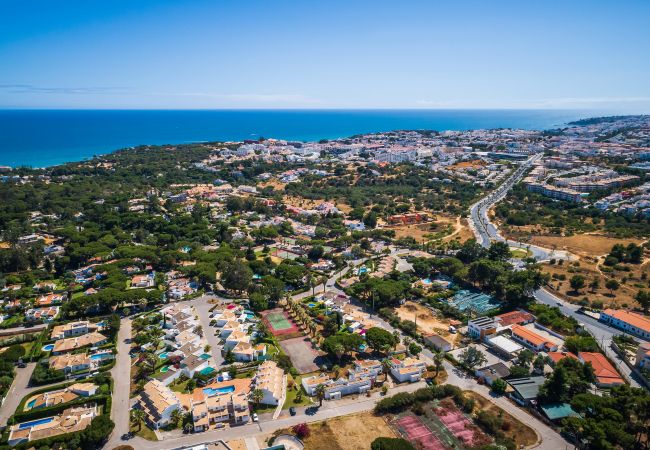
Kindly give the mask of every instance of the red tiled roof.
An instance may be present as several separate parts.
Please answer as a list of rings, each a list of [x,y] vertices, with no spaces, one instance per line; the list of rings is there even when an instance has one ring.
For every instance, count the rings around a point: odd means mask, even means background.
[[[625,384],[624,381],[616,370],[603,354],[599,353],[585,352],[580,352],[579,355],[580,359],[586,363],[591,363],[594,369],[595,376],[600,384]]]

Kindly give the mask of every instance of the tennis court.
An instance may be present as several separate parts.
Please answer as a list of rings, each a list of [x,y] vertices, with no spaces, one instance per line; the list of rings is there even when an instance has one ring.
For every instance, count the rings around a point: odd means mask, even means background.
[[[297,326],[288,316],[285,311],[279,308],[262,312],[263,319],[266,323],[271,333],[276,336],[282,336],[291,335],[296,333],[300,334],[300,331]]]
[[[418,448],[425,450],[445,450],[446,448],[443,444],[421,420],[416,415],[407,415],[397,420],[394,424],[400,433]]]

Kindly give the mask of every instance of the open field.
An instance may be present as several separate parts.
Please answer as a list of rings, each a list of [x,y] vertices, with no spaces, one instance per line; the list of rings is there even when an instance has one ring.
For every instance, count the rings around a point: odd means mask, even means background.
[[[285,204],[306,209],[312,209],[324,202],[323,200],[314,200],[298,197],[286,195],[282,197]],[[352,209],[348,204],[338,201],[332,201],[337,208],[345,214],[349,213]]]
[[[431,310],[424,306],[414,302],[408,301],[395,310],[396,314],[403,320],[408,320],[416,322],[415,318],[417,314],[417,328],[421,333],[426,334],[436,333],[453,343],[459,336],[459,334],[450,334],[449,329],[450,323],[449,319],[441,318],[437,318]]]
[[[320,366],[322,357],[320,356],[319,352],[312,348],[309,338],[305,337],[298,337],[295,338],[284,340],[279,343],[283,350],[291,360],[298,373],[303,374],[317,371]]]
[[[390,229],[395,231],[397,238],[412,237],[419,242],[432,240],[437,241],[445,241],[458,240],[461,242],[474,238],[473,234],[467,223],[466,219],[459,217],[453,217],[429,213],[436,218],[431,222],[419,224],[395,226],[391,226]]]
[[[483,410],[498,414],[502,411],[502,418],[504,422],[502,429],[506,437],[514,440],[518,447],[521,445],[528,447],[533,445],[538,442],[539,438],[535,430],[510,415],[508,412],[504,411],[486,398],[472,391],[464,391],[465,395],[475,400],[476,404],[474,413]]]
[[[375,416],[369,412],[354,415],[339,417],[311,425],[311,436],[304,440],[305,446],[305,450],[351,450],[366,449],[370,447],[370,443],[377,437],[396,437],[394,433],[383,418]]]

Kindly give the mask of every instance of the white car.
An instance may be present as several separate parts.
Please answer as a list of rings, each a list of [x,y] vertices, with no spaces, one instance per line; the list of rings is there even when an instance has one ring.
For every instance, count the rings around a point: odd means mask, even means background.
[[[257,413],[253,413],[252,416],[252,421],[254,422],[258,422],[258,417]]]

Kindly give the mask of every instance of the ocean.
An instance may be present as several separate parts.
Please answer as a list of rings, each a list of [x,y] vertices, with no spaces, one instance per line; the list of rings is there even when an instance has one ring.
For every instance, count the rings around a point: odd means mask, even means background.
[[[492,128],[548,129],[562,126],[569,121],[594,115],[586,111],[518,110],[0,110],[0,165],[16,167],[20,166],[45,167],[75,161],[79,161],[127,147],[145,144],[179,144],[195,142],[255,139],[262,137],[302,141],[339,138],[355,134],[402,129],[460,130]]]

